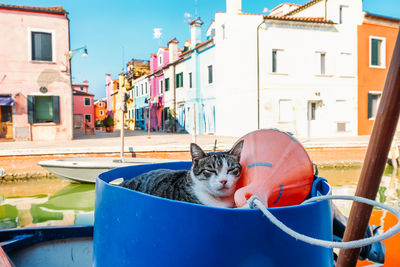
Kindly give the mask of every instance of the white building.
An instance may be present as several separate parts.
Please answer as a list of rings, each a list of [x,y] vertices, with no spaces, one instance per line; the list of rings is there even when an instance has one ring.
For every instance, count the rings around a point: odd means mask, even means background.
[[[227,0],[227,13],[216,13],[215,20],[209,31],[215,33],[215,69],[216,107],[216,135],[241,135],[258,128],[277,128],[291,132],[300,137],[324,137],[341,135],[352,136],[357,135],[357,46],[357,27],[362,17],[362,4],[360,0],[333,0],[329,1],[315,0],[297,8],[282,6],[285,10],[274,9],[274,14],[284,14],[289,11],[285,16],[245,14],[241,12],[241,0]]]

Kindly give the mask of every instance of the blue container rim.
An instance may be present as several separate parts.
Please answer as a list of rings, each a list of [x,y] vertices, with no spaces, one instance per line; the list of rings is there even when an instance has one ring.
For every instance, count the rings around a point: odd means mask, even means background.
[[[156,201],[166,201],[170,203],[175,205],[192,206],[199,208],[208,209],[212,209],[228,211],[241,212],[259,212],[258,209],[242,208],[227,208],[208,206],[199,204],[173,200],[151,195],[115,185],[108,183],[119,178],[125,178],[120,176],[121,171],[125,173],[129,169],[137,167],[135,166],[125,166],[123,167],[118,167],[102,173],[96,178],[96,192],[99,185],[101,185],[109,189],[127,190],[123,192],[128,192],[132,194],[137,194],[150,200],[152,199]],[[316,177],[309,196],[305,200],[311,197],[318,195],[327,195],[331,193],[331,188],[325,179],[320,177]],[[184,164],[188,166],[193,163],[190,161],[176,161],[172,162],[163,163],[143,164],[139,165],[145,169],[149,168],[148,170],[158,169],[163,167],[166,169],[171,169],[167,167],[178,165],[177,166]],[[317,204],[317,202],[310,202],[310,203],[287,206],[275,207],[267,208],[271,210],[283,211],[289,209],[304,207]],[[322,200],[325,201],[330,201],[328,200]]]

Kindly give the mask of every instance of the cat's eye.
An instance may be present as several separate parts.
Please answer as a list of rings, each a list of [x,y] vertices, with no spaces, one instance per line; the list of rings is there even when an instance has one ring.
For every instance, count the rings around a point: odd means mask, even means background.
[[[216,170],[207,169],[206,168],[203,172],[208,175],[215,174],[217,174]]]
[[[228,173],[232,174],[233,175],[238,176],[240,173],[240,169],[236,167],[235,168],[229,169],[228,168]]]

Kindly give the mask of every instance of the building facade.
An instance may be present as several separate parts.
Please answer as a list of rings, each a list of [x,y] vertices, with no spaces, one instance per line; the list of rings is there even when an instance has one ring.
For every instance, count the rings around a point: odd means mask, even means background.
[[[393,51],[400,23],[399,19],[390,18],[366,13],[364,13],[362,24],[358,26],[357,36],[358,38],[358,135],[367,135],[371,134],[373,124],[377,111]]]
[[[241,0],[227,0],[227,13],[216,13],[214,24],[216,67],[216,133],[220,135],[241,135],[259,128],[277,128],[294,133],[297,137],[325,137],[343,135],[347,136],[356,135],[357,123],[357,111],[356,36],[357,26],[362,14],[361,1],[329,1],[327,6],[324,1],[315,0],[292,10],[283,16],[246,14],[241,12]],[[340,7],[346,5],[347,10],[340,15]]]
[[[107,114],[107,102],[106,98],[104,98],[94,102],[94,118],[95,126],[100,124],[102,120],[103,120],[106,118]]]
[[[0,34],[1,38],[0,47],[0,101],[1,109],[0,138],[8,138],[12,140],[69,140],[73,137],[72,108],[72,97],[71,80],[68,54],[70,50],[69,43],[69,22],[68,13],[61,7],[45,7],[17,6],[0,4]]]
[[[75,129],[83,129],[85,126],[85,122],[90,128],[94,128],[95,124],[95,114],[94,99],[94,95],[89,92],[89,82],[85,80],[83,84],[72,84],[73,92],[73,120]]]

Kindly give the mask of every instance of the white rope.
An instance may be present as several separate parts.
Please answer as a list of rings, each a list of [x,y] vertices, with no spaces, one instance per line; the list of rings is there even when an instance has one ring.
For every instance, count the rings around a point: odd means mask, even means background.
[[[288,227],[276,218],[263,204],[256,196],[252,196],[248,201],[250,208],[254,208],[258,207],[267,218],[275,225],[284,232],[288,234],[296,239],[310,244],[329,248],[333,248],[346,249],[363,247],[374,243],[382,241],[400,232],[400,212],[393,208],[384,204],[368,199],[360,197],[354,196],[337,196],[327,195],[325,196],[319,196],[311,198],[303,202],[301,205],[316,201],[326,200],[331,199],[335,199],[352,200],[374,206],[376,206],[391,212],[396,216],[398,220],[397,224],[386,232],[382,234],[371,237],[353,241],[345,242],[341,242],[327,241],[310,237],[299,233],[295,231]]]

